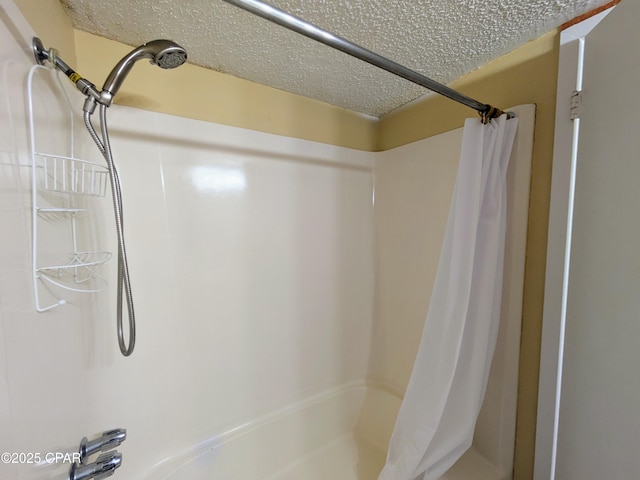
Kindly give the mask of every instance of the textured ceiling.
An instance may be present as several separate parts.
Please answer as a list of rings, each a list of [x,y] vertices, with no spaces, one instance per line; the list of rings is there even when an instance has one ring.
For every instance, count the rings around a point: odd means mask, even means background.
[[[170,38],[186,48],[191,63],[366,114],[380,116],[426,93],[425,89],[335,50],[218,0],[61,0],[76,28],[134,46],[159,38]],[[608,0],[269,0],[270,4],[419,72],[441,83],[447,83],[534,38],[585,12],[604,4]]]

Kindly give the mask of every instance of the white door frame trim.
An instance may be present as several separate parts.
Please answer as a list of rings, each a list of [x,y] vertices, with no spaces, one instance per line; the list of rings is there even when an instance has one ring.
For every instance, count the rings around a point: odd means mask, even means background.
[[[570,120],[571,97],[574,91],[582,90],[582,66],[586,35],[616,7],[613,7],[561,31],[554,142],[549,218],[541,351],[534,472],[534,480],[555,480],[555,472],[563,361],[566,302],[568,284],[576,161],[580,119]]]

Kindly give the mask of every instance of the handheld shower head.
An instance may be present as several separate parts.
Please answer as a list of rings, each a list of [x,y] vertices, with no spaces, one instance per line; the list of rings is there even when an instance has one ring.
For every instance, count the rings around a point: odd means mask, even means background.
[[[187,58],[187,54],[184,48],[171,41],[170,40],[154,40],[136,48],[123,58],[117,64],[110,73],[105,81],[101,95],[106,102],[110,104],[121,86],[125,78],[132,68],[135,62],[142,59],[148,59],[153,63],[164,69],[170,69],[175,68],[183,64]]]

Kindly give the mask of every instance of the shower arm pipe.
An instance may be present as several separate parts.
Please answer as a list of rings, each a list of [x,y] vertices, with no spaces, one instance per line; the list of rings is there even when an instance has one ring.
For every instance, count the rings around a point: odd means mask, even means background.
[[[37,37],[33,37],[32,43],[32,47],[36,62],[40,65],[44,65],[45,61],[49,61],[52,66],[64,73],[80,92],[97,102],[103,104],[105,103],[104,95],[96,87],[93,83],[84,78],[75,71],[58,56],[55,49],[46,50],[43,45],[41,40]]]
[[[401,77],[413,83],[421,86],[478,111],[485,124],[492,118],[496,118],[505,112],[488,104],[480,102],[391,60],[299,18],[259,0],[222,0],[226,2],[307,37]],[[507,112],[510,117],[515,116],[512,112]]]
[[[33,37],[32,42],[32,47],[36,62],[40,65],[44,65],[47,60],[52,66],[65,74],[81,93],[87,96],[84,105],[83,110],[92,114],[95,110],[97,104],[108,106],[112,103],[113,95],[107,91],[99,91],[94,84],[80,75],[75,71],[58,56],[57,50],[52,48],[47,51],[41,41],[38,37]]]

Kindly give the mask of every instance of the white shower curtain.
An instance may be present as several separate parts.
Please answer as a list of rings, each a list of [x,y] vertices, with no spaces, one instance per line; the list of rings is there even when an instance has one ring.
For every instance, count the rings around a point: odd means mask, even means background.
[[[517,119],[508,119],[504,115],[484,126],[479,119],[469,119],[465,122],[461,155],[449,217],[428,313],[416,359],[390,442],[386,465],[377,480],[435,480],[445,473],[471,445],[476,421],[484,396],[499,325],[506,222],[506,173],[517,126]]]

